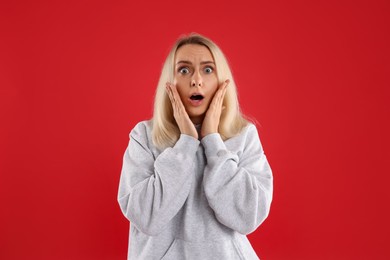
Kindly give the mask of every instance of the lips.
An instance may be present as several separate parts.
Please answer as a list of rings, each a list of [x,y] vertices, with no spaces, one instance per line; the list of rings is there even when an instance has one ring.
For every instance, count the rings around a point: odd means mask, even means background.
[[[193,94],[195,95],[191,95],[190,98],[192,100],[201,100],[205,97],[203,95],[199,94]]]
[[[204,95],[200,93],[192,93],[189,98],[190,104],[194,106],[199,106],[203,103],[204,97]]]

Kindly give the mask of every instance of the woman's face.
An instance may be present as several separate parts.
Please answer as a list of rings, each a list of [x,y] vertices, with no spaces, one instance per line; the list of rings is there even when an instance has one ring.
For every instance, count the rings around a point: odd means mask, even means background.
[[[218,82],[217,73],[213,57],[208,48],[202,45],[196,44],[187,44],[182,46],[176,51],[175,60],[175,84],[183,104],[190,118],[194,124],[199,124],[202,122],[209,105],[218,87]]]

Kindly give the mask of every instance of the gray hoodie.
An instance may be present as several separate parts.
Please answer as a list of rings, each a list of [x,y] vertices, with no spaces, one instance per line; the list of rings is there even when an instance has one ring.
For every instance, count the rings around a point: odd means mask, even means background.
[[[137,124],[130,133],[130,140],[124,155],[118,195],[118,202],[123,213],[130,222],[128,259],[154,259],[175,260],[188,259],[192,260],[209,259],[227,260],[234,259],[259,259],[246,236],[255,230],[265,220],[269,213],[273,190],[273,181],[272,172],[265,155],[255,125],[251,124],[245,127],[239,135],[223,141],[218,133],[210,134],[199,140],[183,133],[174,146],[161,151],[152,144],[152,121],[144,121]]]

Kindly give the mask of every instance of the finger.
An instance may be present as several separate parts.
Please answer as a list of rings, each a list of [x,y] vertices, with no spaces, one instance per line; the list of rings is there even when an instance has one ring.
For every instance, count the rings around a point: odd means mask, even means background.
[[[219,102],[222,91],[221,87],[220,89],[217,90],[216,93],[215,93],[210,105],[212,107],[218,107]]]
[[[170,84],[168,83],[166,83],[166,90],[169,98],[172,104],[174,102],[173,97],[171,91]]]
[[[228,78],[226,81],[225,79],[224,83],[223,81],[220,87],[222,89],[224,89],[229,85],[230,81]]]
[[[178,94],[176,87],[174,84],[170,84],[170,88],[173,101],[173,102],[177,109],[179,108],[181,104],[181,100],[179,95]]]
[[[175,105],[176,111],[180,114],[185,116],[186,114],[187,113],[183,103],[179,94],[177,90],[177,88],[173,83],[171,86],[172,91],[172,95],[174,96],[175,101]]]
[[[223,106],[225,108],[223,105],[225,96],[227,91],[225,87],[224,92],[222,96],[221,102],[221,106]]]
[[[171,87],[172,93],[176,100],[179,96],[179,94],[178,93],[175,85],[171,85]]]
[[[174,114],[178,114],[179,110],[179,104],[177,104],[175,97],[172,90],[172,84],[168,83],[167,84],[167,89],[169,97],[171,101],[172,106],[174,113]]]
[[[227,86],[229,82],[228,81],[228,80],[224,82],[221,88],[221,90],[220,88],[218,95],[219,93],[219,101],[221,102],[224,98],[226,91]]]
[[[173,84],[169,84],[169,87],[173,102],[176,103],[177,100],[174,89],[175,89],[175,86]]]
[[[172,87],[172,92],[175,99],[175,101],[180,108],[181,106],[184,110],[184,106],[180,96],[175,85],[171,85]]]
[[[222,92],[220,98],[218,107],[222,110],[223,103],[225,94],[226,92],[226,87]]]
[[[230,81],[230,79],[229,81],[228,79],[223,82],[222,83],[219,88],[216,94],[218,101],[221,102],[224,98],[225,92],[226,94],[226,89]]]
[[[227,90],[227,88],[225,88],[223,92],[222,99],[223,100],[226,94]]]
[[[171,94],[173,102],[172,102],[174,110],[175,111],[177,115],[179,115],[180,109],[180,105],[178,101],[177,97],[174,92],[173,87],[173,85],[171,85]]]
[[[222,107],[224,99],[226,92],[226,88],[227,84],[224,84],[224,87],[221,89],[219,94],[218,97],[217,107],[222,111]]]

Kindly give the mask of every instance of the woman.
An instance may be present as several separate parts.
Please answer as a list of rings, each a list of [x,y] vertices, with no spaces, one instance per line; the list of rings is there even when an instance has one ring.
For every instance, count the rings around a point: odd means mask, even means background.
[[[197,34],[192,34],[178,40],[170,52],[164,64],[156,92],[153,119],[138,123],[131,132],[129,144],[124,155],[118,195],[118,199],[122,212],[131,223],[130,228],[128,259],[225,259],[259,259],[246,236],[257,228],[268,215],[272,198],[273,184],[272,172],[265,155],[255,126],[246,120],[240,112],[235,84],[227,62],[221,50],[209,39]]]

